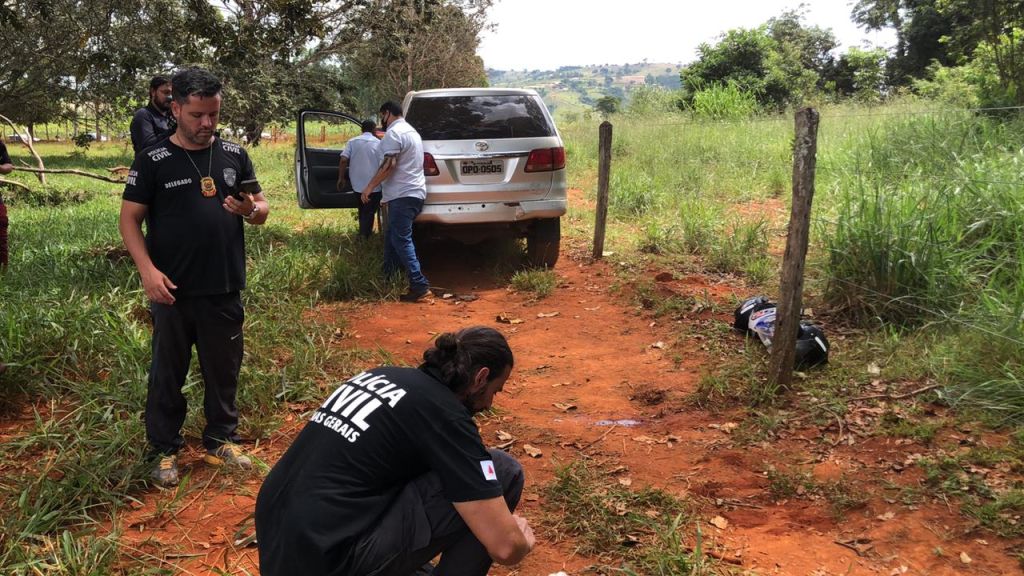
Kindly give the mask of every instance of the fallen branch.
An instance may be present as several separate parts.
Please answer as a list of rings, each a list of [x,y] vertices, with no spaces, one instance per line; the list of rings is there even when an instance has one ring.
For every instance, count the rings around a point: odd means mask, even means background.
[[[617,424],[613,424],[609,429],[598,438],[578,450],[582,453],[596,444],[602,440],[610,434],[617,426]]]
[[[0,119],[10,126],[15,133],[18,134],[21,141],[29,150],[32,155],[35,159],[40,170],[44,170],[45,168],[42,158],[36,151],[32,142],[33,138],[31,133],[26,130],[24,134],[20,131],[10,119],[0,114]],[[45,186],[46,184],[45,172],[39,172],[37,176],[41,184]]]
[[[846,402],[859,402],[876,399],[899,400],[909,398],[941,387],[941,384],[930,384],[930,385],[902,394],[879,394],[850,398]],[[818,402],[803,407],[803,409],[809,411],[804,413],[789,419],[787,423],[791,425],[806,419],[813,415],[809,410],[826,405],[829,402]],[[832,411],[826,411],[834,415]]]
[[[204,495],[212,482],[217,476],[221,468],[217,468],[214,473],[195,497],[186,504],[173,512],[161,522],[156,525],[156,528],[160,529],[167,525],[170,521],[175,519],[177,516],[188,508]]]
[[[14,181],[0,178],[0,184],[6,184],[23,189],[28,192],[31,192],[31,189],[27,186],[19,182]]]
[[[39,174],[70,174],[88,177],[118,184],[124,184],[127,180],[113,178],[76,169],[45,169],[25,167],[16,167],[15,170],[29,172]]]
[[[887,394],[880,394],[857,397],[851,399],[851,401],[861,401],[873,399],[879,399],[896,400],[905,399],[941,387],[941,384],[933,384],[902,394],[895,395]]]
[[[744,565],[742,559],[730,556],[726,556],[724,553],[712,550],[702,549],[699,553],[704,556],[705,556],[734,565],[740,566]],[[693,554],[698,553],[694,548],[685,548],[686,552]]]

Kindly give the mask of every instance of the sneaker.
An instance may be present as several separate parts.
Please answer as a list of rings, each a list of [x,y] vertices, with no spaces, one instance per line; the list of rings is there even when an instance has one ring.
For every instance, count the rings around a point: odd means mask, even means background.
[[[226,464],[236,466],[243,469],[249,469],[253,466],[250,458],[244,454],[241,446],[233,443],[225,443],[214,449],[208,449],[203,461],[214,466],[222,466]]]
[[[428,286],[421,289],[423,290],[414,292],[410,290],[410,291],[399,296],[399,301],[410,303],[418,303],[433,302],[433,294]]]
[[[159,462],[151,475],[156,484],[162,487],[172,487],[177,485],[179,481],[179,474],[176,455],[168,455],[160,458]]]

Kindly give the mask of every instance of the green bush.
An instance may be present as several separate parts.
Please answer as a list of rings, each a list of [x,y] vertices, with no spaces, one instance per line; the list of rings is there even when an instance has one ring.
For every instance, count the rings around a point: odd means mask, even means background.
[[[751,118],[758,112],[759,108],[755,95],[740,88],[736,82],[730,82],[726,84],[716,84],[697,90],[693,95],[692,100],[686,108],[695,119],[714,120],[739,120]]]

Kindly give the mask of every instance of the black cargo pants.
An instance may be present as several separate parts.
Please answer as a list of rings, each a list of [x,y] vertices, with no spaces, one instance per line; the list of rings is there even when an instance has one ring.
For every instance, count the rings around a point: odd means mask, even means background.
[[[221,295],[178,298],[173,305],[150,304],[153,323],[152,360],[149,376],[145,418],[147,438],[154,455],[175,454],[185,443],[180,431],[187,413],[186,400],[182,391],[190,365],[193,344],[197,351],[204,382],[204,410],[206,425],[203,434],[203,446],[208,449],[215,448],[225,442],[237,442],[238,413],[235,402],[238,378],[243,354],[242,329],[244,314],[240,293],[236,291]]]
[[[485,576],[491,567],[492,560],[484,547],[471,532],[453,506],[444,496],[439,477],[432,472],[418,478],[406,486],[391,506],[371,529],[359,539],[346,560],[348,568],[344,573],[353,576],[412,576],[418,569],[437,555],[441,554],[440,562],[432,573],[436,576]],[[513,457],[502,451],[491,448],[490,452],[508,509],[513,512],[519,503],[524,484],[524,474],[521,466]]]

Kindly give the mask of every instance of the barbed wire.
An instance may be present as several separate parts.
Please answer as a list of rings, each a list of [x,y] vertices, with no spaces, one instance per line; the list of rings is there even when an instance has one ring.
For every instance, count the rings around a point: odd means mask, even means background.
[[[821,122],[827,119],[869,117],[908,116],[930,116],[988,112],[1011,111],[1024,111],[1024,106],[1006,106],[1002,107],[946,108],[934,108],[911,110],[859,112],[845,113],[833,113],[826,109],[817,108]],[[794,115],[780,115],[773,116],[758,116],[751,118],[706,119],[696,118],[665,122],[643,122],[642,126],[646,128],[658,127],[687,126],[741,125],[745,124],[794,122]],[[622,117],[615,117],[609,121],[614,127],[616,123],[611,121]],[[591,123],[590,127],[596,128],[600,125]]]
[[[897,173],[901,179],[922,179],[941,182],[946,182],[952,185],[964,183],[994,184],[1010,186],[1024,186],[1024,180],[1017,181],[995,180],[982,179],[964,176],[922,173],[915,173],[908,171]],[[878,170],[869,170],[857,169],[849,171],[831,166],[818,164],[815,171],[836,174],[846,174],[856,176],[872,175],[879,176],[891,176],[892,174]]]
[[[867,112],[863,113],[833,114],[822,112],[820,113],[822,119],[829,118],[869,117],[878,116],[924,115],[988,112],[1003,111],[1019,111],[1024,110],[1024,106],[1009,106],[1005,107],[988,107],[966,108],[940,108],[906,111]]]

